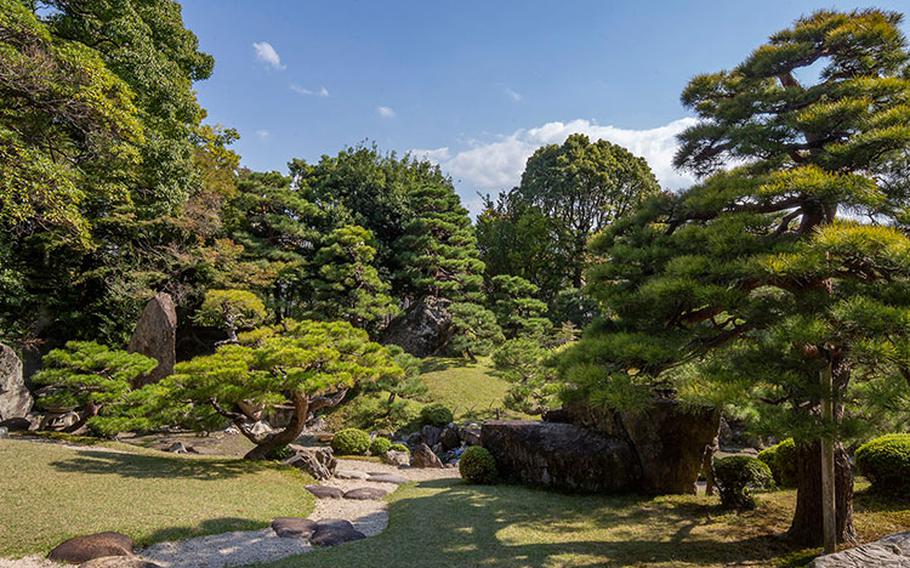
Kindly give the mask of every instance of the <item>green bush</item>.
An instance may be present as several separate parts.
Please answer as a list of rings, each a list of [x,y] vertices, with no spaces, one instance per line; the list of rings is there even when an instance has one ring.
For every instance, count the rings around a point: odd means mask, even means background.
[[[754,509],[756,504],[751,492],[755,490],[769,489],[773,487],[773,475],[767,464],[756,458],[749,456],[731,456],[716,460],[714,464],[714,471],[715,479],[723,506],[727,508],[742,510]]]
[[[389,449],[395,451],[410,453],[410,451],[408,447],[404,444],[400,443],[392,443]]]
[[[495,482],[498,477],[498,471],[496,463],[491,453],[485,448],[478,446],[471,446],[465,450],[461,457],[459,464],[459,471],[462,477],[470,483],[483,484],[490,484]]]
[[[332,447],[335,452],[340,455],[363,455],[367,454],[370,448],[371,442],[369,434],[365,431],[353,428],[347,428],[336,433],[332,441]]]
[[[793,438],[789,438],[760,452],[757,457],[767,465],[771,471],[776,485],[782,487],[796,487],[798,471],[796,446]]]
[[[268,459],[273,460],[282,461],[286,460],[294,455],[294,451],[287,445],[284,445],[274,449],[268,456]]]
[[[888,434],[874,439],[860,446],[855,455],[855,461],[859,472],[870,481],[872,490],[881,494],[910,497],[910,434]]]
[[[370,448],[370,453],[375,456],[381,456],[390,450],[392,444],[390,440],[384,437],[378,436],[371,442]]]
[[[421,423],[428,425],[432,425],[440,427],[447,425],[453,421],[453,415],[452,411],[441,403],[432,403],[423,407],[420,412]]]

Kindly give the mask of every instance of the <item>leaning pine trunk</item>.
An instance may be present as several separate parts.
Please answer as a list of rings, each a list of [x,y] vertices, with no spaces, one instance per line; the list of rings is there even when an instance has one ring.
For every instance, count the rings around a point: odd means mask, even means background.
[[[309,400],[307,396],[296,392],[293,398],[294,411],[290,421],[285,429],[270,434],[255,447],[244,456],[245,459],[256,460],[268,459],[274,451],[295,441],[303,431],[309,414]]]
[[[798,472],[797,479],[797,500],[796,509],[788,535],[797,543],[808,546],[820,546],[823,542],[822,496],[821,485],[821,443],[817,441],[812,443],[797,445]],[[840,442],[834,445],[835,463],[836,516],[837,542],[851,544],[857,540],[852,518],[853,486],[853,474],[848,454]]]

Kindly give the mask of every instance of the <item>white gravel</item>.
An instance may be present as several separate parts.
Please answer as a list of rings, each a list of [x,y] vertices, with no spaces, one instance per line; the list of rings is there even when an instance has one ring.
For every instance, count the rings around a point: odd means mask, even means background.
[[[262,530],[231,532],[178,541],[159,543],[137,552],[138,556],[167,568],[226,568],[276,560],[309,552],[313,548],[303,539],[277,537],[270,527]],[[381,533],[388,524],[387,502],[383,500],[316,499],[316,509],[309,517],[315,520],[330,518],[348,519],[360,531],[368,537]],[[339,460],[338,469],[350,471],[396,473],[412,481],[459,477],[457,469],[399,469],[393,466],[358,460]],[[343,479],[335,478],[318,483],[340,488],[344,491],[362,487],[377,487],[392,493],[399,487],[395,484],[374,482],[358,479]],[[0,558],[0,568],[58,568],[62,567],[37,555],[14,560]]]

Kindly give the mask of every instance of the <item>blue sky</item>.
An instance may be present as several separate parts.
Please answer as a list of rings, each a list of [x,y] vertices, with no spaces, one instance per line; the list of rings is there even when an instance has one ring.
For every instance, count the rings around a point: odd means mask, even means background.
[[[477,193],[494,193],[515,184],[528,155],[540,144],[561,142],[571,132],[580,131],[620,143],[648,159],[664,186],[680,188],[692,180],[670,168],[674,135],[690,121],[678,98],[690,76],[734,66],[772,33],[814,9],[876,6],[910,13],[910,0],[837,2],[805,0],[728,1],[560,1],[508,0],[415,1],[183,0],[184,22],[199,36],[202,49],[216,56],[214,77],[195,86],[211,121],[239,129],[242,139],[235,147],[250,168],[283,170],[292,156],[312,160],[363,140],[375,140],[383,150],[415,151],[438,162],[453,178],[472,211],[478,207]]]

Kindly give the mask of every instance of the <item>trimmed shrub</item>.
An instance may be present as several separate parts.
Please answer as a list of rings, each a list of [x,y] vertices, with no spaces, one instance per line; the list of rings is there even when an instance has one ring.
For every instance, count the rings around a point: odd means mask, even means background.
[[[871,482],[871,490],[877,493],[905,497],[910,497],[910,434],[888,434],[874,439],[860,446],[855,455],[855,461],[859,472]]]
[[[372,442],[370,446],[370,453],[375,456],[380,456],[384,455],[391,448],[392,444],[390,440],[381,436],[377,436]]]
[[[459,464],[459,471],[462,477],[470,483],[481,484],[492,484],[498,479],[498,471],[496,463],[491,453],[485,448],[478,446],[471,446],[465,450],[461,457]]]
[[[722,504],[726,508],[741,510],[755,509],[756,504],[751,491],[769,489],[773,487],[773,475],[767,464],[756,458],[749,456],[732,456],[714,460],[714,473]]]
[[[392,443],[389,449],[391,450],[410,453],[410,451],[408,447],[404,444],[400,443]]]
[[[421,423],[435,426],[442,427],[452,422],[454,418],[452,411],[441,403],[432,403],[423,407],[420,412]]]
[[[347,428],[336,433],[332,441],[332,447],[335,452],[340,455],[363,455],[367,454],[370,448],[371,442],[369,434],[365,431],[353,428]]]
[[[757,457],[767,465],[771,471],[776,485],[780,487],[796,487],[798,471],[796,446],[793,438],[789,438],[760,452]]]
[[[268,456],[268,459],[272,460],[283,461],[288,459],[294,455],[294,451],[287,445],[285,445],[274,449]]]

